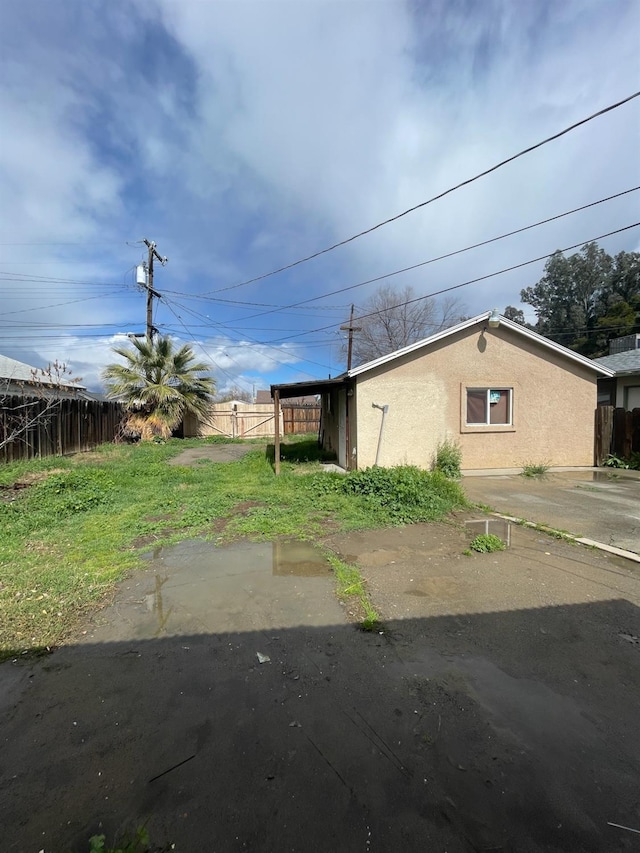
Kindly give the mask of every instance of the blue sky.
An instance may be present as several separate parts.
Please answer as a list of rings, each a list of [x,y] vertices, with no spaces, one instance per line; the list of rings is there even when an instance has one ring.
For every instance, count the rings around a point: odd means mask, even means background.
[[[368,0],[193,2],[186,0],[63,0],[4,0],[0,6],[0,353],[37,365],[58,357],[94,388],[120,334],[144,330],[145,296],[135,285],[134,267],[146,256],[140,238],[154,239],[170,263],[156,270],[155,286],[165,296],[156,309],[155,325],[192,345],[210,367],[221,389],[234,383],[245,389],[339,373],[342,367],[340,324],[347,319],[351,302],[362,305],[374,284],[292,308],[284,307],[441,255],[640,184],[640,98],[452,195],[316,260],[247,286],[223,290],[332,244],[416,204],[640,88],[639,60],[640,4],[633,0],[513,3],[509,0],[412,2]],[[639,192],[515,237],[388,280],[424,295],[622,227],[640,219]],[[519,305],[519,292],[542,275],[543,262],[457,291],[461,311],[469,316],[494,306]],[[640,228],[600,242],[610,252],[640,248]]]

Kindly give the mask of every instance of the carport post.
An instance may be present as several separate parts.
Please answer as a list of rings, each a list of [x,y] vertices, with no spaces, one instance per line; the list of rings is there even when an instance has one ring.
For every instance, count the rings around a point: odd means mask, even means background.
[[[275,430],[274,451],[275,473],[277,477],[280,473],[280,432],[279,427],[280,405],[280,395],[279,390],[274,390],[274,410]]]

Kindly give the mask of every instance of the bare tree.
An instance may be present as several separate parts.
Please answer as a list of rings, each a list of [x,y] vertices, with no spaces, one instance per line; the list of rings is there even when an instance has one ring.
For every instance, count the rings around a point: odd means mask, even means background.
[[[454,296],[439,301],[430,297],[416,300],[415,290],[410,286],[398,289],[390,285],[383,285],[376,290],[357,311],[353,325],[358,328],[353,337],[353,365],[362,364],[416,342],[460,322],[464,308]],[[346,344],[342,348],[346,354]]]
[[[252,393],[242,388],[237,384],[233,384],[226,389],[214,397],[214,402],[219,403],[233,401],[231,400],[246,402],[250,403],[253,402],[253,397]]]
[[[81,379],[73,376],[65,363],[55,361],[43,369],[30,368],[30,379],[17,379],[6,377],[0,379],[0,450],[13,442],[25,440],[29,431],[37,426],[49,423],[65,397],[76,396]]]

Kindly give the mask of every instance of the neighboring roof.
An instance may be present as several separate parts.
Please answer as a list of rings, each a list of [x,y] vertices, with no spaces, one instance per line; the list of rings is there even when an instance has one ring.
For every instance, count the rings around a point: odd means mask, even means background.
[[[321,379],[295,383],[275,384],[270,386],[272,397],[275,391],[279,391],[281,399],[288,399],[308,395],[314,395],[321,394],[340,387],[345,387],[348,383],[348,377],[344,375],[331,379]]]
[[[313,406],[317,405],[317,391],[309,395],[297,396],[289,399],[291,403],[301,406]],[[271,392],[270,390],[257,390],[256,395],[255,404],[270,404],[273,402]]]
[[[50,377],[41,375],[41,369],[37,368],[0,354],[0,380],[5,379],[13,382],[20,383],[24,382],[31,383],[35,382],[46,385],[50,384],[62,387],[74,388],[80,390],[84,390],[84,386],[62,379],[58,380]],[[37,378],[35,381],[33,372],[37,373]]]
[[[372,370],[418,350],[425,348],[465,330],[481,323],[487,323],[492,311],[487,311],[436,334],[352,369],[347,373],[350,378]],[[536,333],[500,315],[500,326],[515,332],[545,348],[563,356],[570,360],[605,376],[613,376],[615,372],[606,365],[600,364]]]
[[[616,376],[628,374],[640,373],[640,350],[636,349],[622,352],[594,359],[598,364],[609,369],[614,372]]]

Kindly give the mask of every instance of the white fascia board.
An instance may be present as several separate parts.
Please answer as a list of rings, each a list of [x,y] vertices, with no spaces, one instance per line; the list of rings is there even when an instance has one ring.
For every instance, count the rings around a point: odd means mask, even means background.
[[[352,378],[386,364],[413,352],[432,345],[482,322],[487,322],[492,313],[488,311],[415,343],[364,364],[349,371],[347,377]],[[533,341],[539,345],[555,352],[604,376],[611,377],[615,376],[615,371],[598,364],[592,360],[575,352],[528,329],[513,321],[507,319],[500,315],[500,325],[513,331]]]

